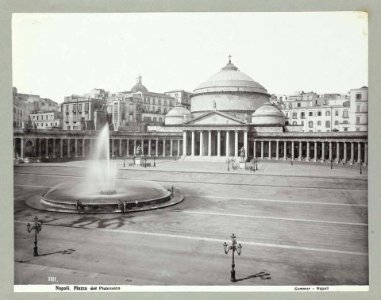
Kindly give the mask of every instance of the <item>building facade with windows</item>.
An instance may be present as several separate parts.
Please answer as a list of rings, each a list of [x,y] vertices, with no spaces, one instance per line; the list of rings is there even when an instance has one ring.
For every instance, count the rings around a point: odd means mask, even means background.
[[[38,95],[31,94],[19,93],[16,87],[13,87],[12,91],[13,101],[13,128],[24,128],[30,126],[30,114],[41,112],[54,112],[59,110],[59,104],[51,99],[46,98],[42,98]]]
[[[108,100],[108,112],[112,114],[112,119],[113,129],[117,131],[125,130],[129,131],[143,128],[147,125],[157,125],[164,124],[165,116],[176,104],[176,99],[164,93],[157,93],[149,91],[142,83],[142,76],[138,76],[136,84],[132,87],[130,91],[111,94]]]
[[[44,129],[44,130],[56,128],[59,129],[61,128],[61,113],[56,111],[51,111],[53,112],[44,112],[34,113],[30,114],[30,120],[32,124],[32,128],[39,129]]]
[[[188,109],[190,109],[192,93],[184,90],[174,90],[166,92],[165,93],[165,94],[175,99],[176,99],[176,104],[179,104],[183,106]]]
[[[350,116],[349,120],[351,125],[351,131],[368,131],[368,88],[364,86],[358,89],[350,89]]]
[[[94,130],[98,129],[99,118],[105,119],[104,115],[106,114],[106,99],[97,99],[88,97],[73,95],[66,97],[64,101],[61,105],[62,117],[62,130]]]

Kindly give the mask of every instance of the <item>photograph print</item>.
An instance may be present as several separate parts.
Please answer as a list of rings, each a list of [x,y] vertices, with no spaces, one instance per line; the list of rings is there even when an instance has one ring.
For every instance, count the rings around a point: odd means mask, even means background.
[[[76,13],[13,13],[12,20],[14,229],[14,291],[101,291],[204,290],[254,291],[260,289],[271,291],[368,290],[368,16],[364,12],[204,13]]]

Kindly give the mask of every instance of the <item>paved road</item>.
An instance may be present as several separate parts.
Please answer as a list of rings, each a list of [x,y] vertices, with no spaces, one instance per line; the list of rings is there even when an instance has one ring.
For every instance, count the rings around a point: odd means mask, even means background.
[[[157,170],[124,169],[117,172],[120,184],[127,179],[154,180],[168,187],[173,185],[187,197],[183,203],[167,209],[124,215],[83,215],[40,212],[25,206],[24,199],[42,193],[62,181],[75,182],[83,178],[86,169],[67,164],[62,167],[58,165],[46,167],[40,166],[29,166],[15,167],[15,284],[49,284],[47,276],[56,276],[59,283],[84,284],[182,285],[229,285],[231,256],[223,253],[222,243],[234,232],[243,246],[242,254],[236,261],[238,285],[347,285],[368,283],[367,202],[367,178],[331,177],[317,176],[301,177],[294,171],[293,176],[275,175],[208,173]],[[25,223],[31,219],[37,214],[44,222],[39,242],[40,257],[32,257],[33,237],[26,232]],[[261,271],[269,273],[271,278],[266,280],[254,275]]]

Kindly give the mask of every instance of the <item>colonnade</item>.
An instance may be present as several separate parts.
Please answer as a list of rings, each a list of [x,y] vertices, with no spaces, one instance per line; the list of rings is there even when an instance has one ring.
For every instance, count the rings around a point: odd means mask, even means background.
[[[87,157],[91,155],[95,146],[96,138],[63,137],[59,138],[55,137],[40,137],[34,138],[14,137],[13,145],[15,157],[24,157],[59,158],[70,158]],[[141,155],[161,157],[178,157],[182,155],[182,140],[177,138],[110,138],[109,147],[111,156],[115,157],[128,156],[132,156],[136,155],[138,146],[140,146]]]
[[[241,130],[191,130],[187,131],[183,131],[183,152],[185,155],[196,156],[215,156],[219,157],[224,156],[239,156],[241,148],[248,149],[248,135],[247,131]]]
[[[263,159],[284,159],[311,161],[317,162],[332,161],[336,163],[361,163],[368,164],[368,144],[366,141],[328,140],[315,140],[311,141],[307,140],[281,140],[257,139],[253,141],[253,157]]]
[[[135,156],[139,145],[143,155],[151,157],[178,157],[182,156],[219,157],[239,157],[244,149],[244,156],[250,158],[285,160],[289,159],[318,162],[331,161],[338,163],[351,163],[361,162],[368,165],[368,145],[367,138],[351,136],[341,136],[333,138],[323,138],[319,136],[287,136],[282,138],[274,133],[272,137],[249,134],[247,130],[238,129],[218,130],[208,129],[204,130],[185,130],[181,133],[163,136],[125,136],[121,137],[111,136],[109,142],[110,155],[114,157]],[[91,136],[47,136],[37,135],[35,136],[14,136],[14,151],[15,157],[67,158],[89,157],[95,148],[96,138]]]

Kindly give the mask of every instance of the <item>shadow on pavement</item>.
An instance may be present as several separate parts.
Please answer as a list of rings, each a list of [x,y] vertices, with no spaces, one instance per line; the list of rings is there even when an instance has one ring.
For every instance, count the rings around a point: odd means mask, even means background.
[[[256,277],[263,279],[261,280],[266,280],[271,279],[271,275],[269,273],[263,272],[259,272],[259,273],[252,275],[242,278],[240,278],[236,280],[237,282],[253,278],[258,278]]]

